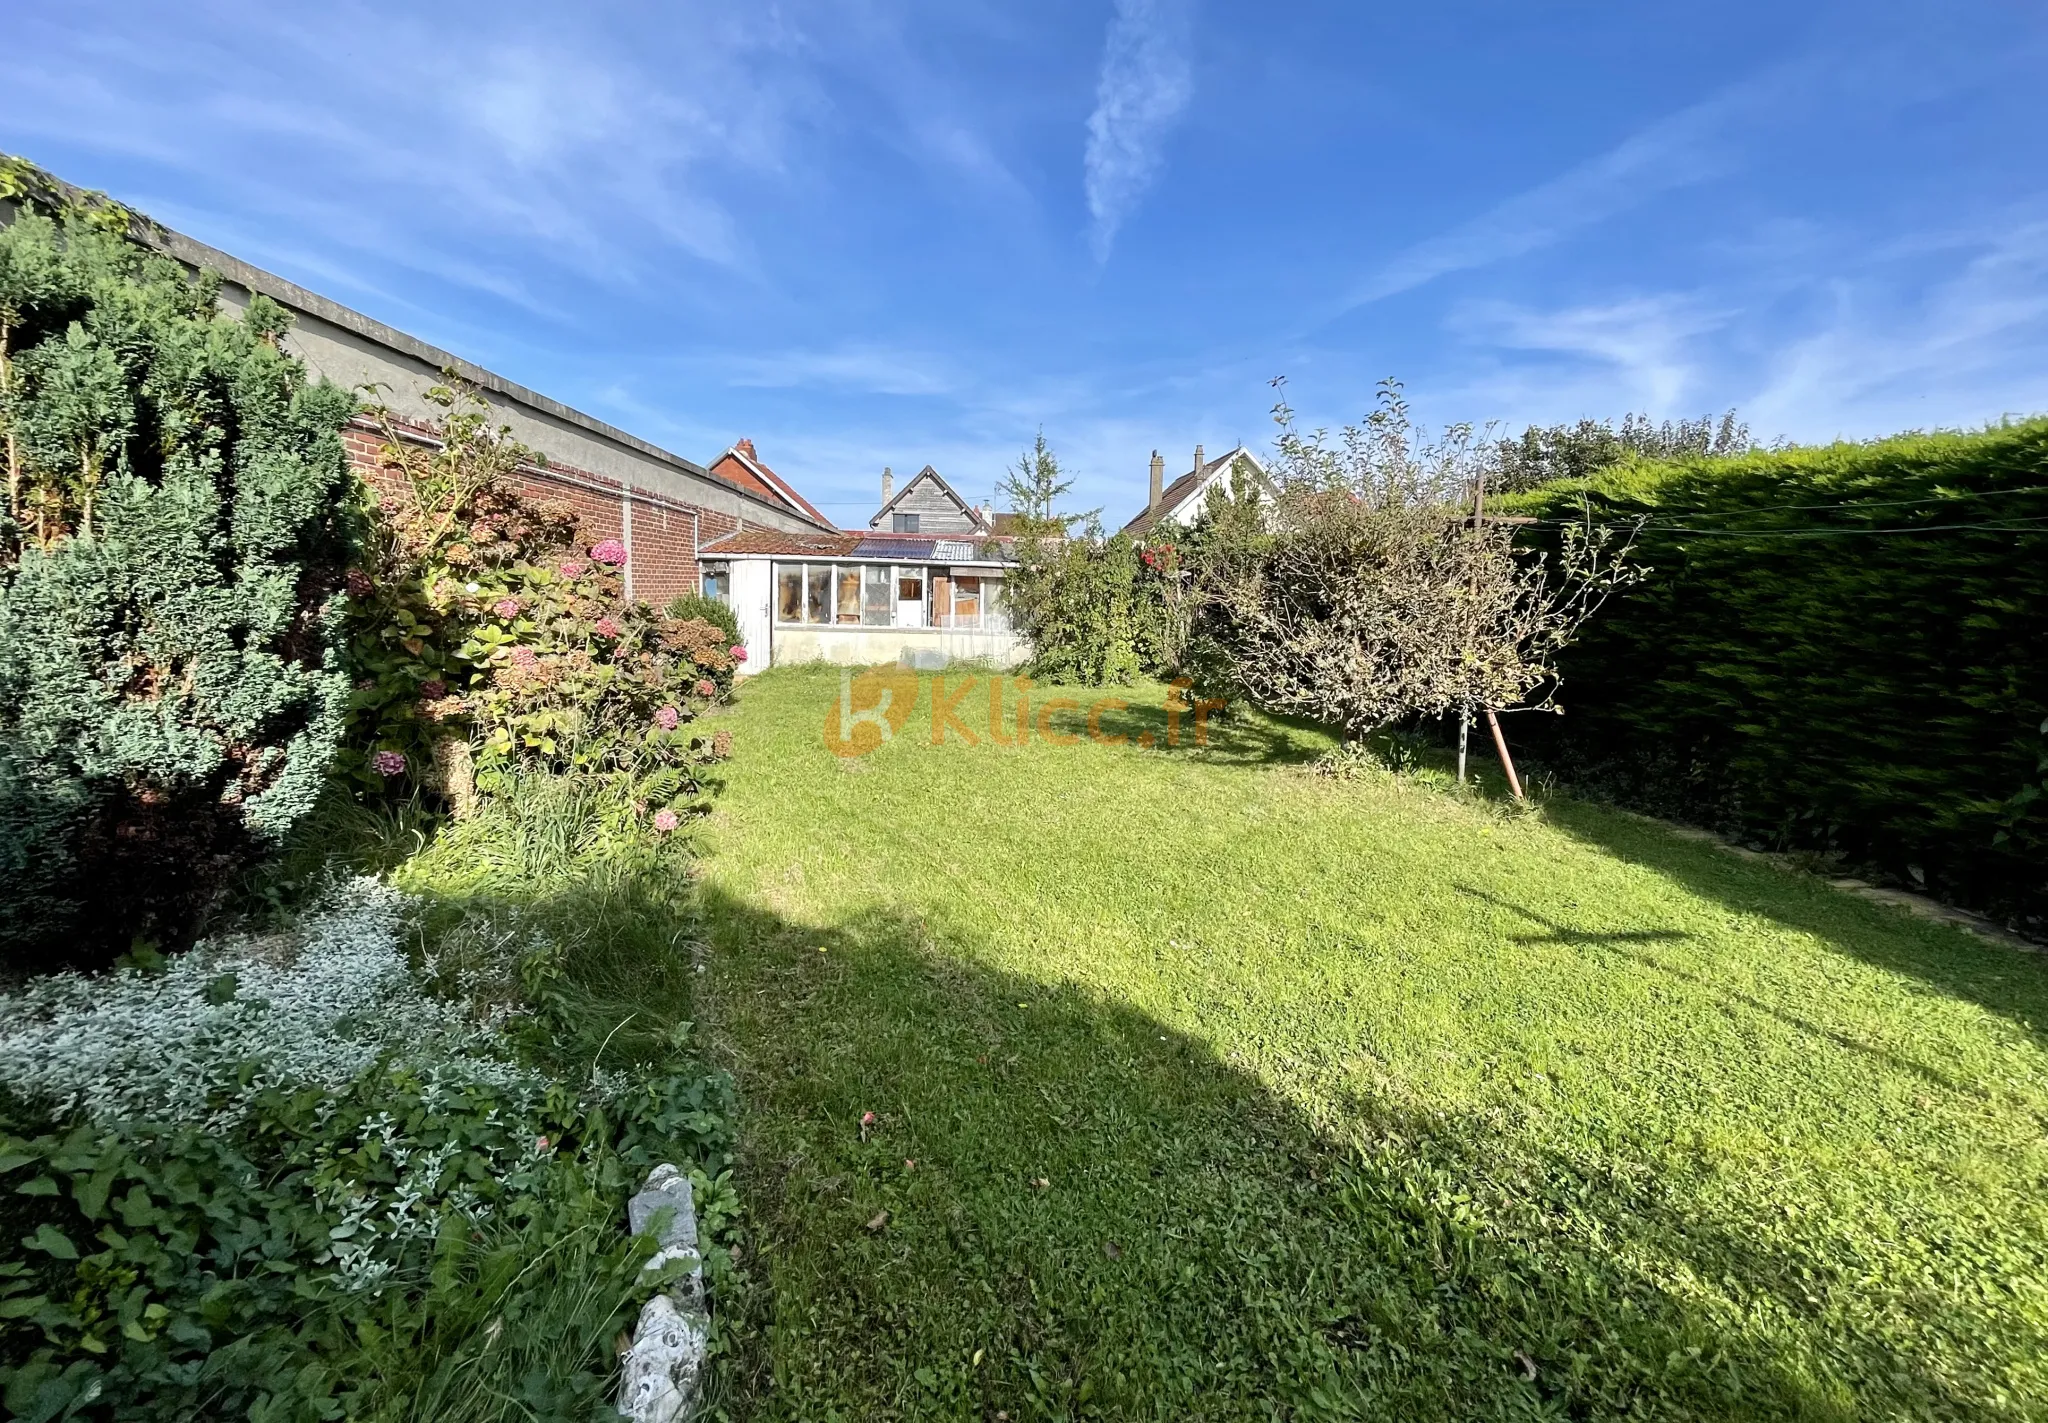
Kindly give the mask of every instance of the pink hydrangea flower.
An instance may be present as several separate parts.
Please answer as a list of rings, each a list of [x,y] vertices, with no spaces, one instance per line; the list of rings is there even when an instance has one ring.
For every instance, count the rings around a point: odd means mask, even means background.
[[[713,697],[717,691],[716,683],[708,679],[700,679],[695,685],[695,692],[702,697]]]
[[[610,616],[603,616],[594,625],[597,635],[609,639],[617,639],[620,635],[621,631],[617,623]]]
[[[381,750],[372,754],[370,761],[371,769],[380,775],[387,778],[403,774],[407,767],[407,759],[403,753],[393,750]]]
[[[586,570],[586,566],[583,562],[576,560],[567,560],[558,565],[558,570],[563,577],[573,579],[580,577]]]
[[[657,726],[666,731],[672,731],[678,726],[680,718],[677,707],[665,705],[654,714],[653,720]]]
[[[513,648],[509,655],[509,659],[514,666],[523,669],[530,669],[537,666],[538,660],[537,654],[533,648],[521,646]]]
[[[677,813],[670,809],[663,809],[656,812],[653,818],[653,825],[656,830],[663,833],[672,832],[678,828],[680,822]]]
[[[446,683],[439,679],[427,679],[421,683],[419,690],[422,697],[428,700],[438,700],[446,696],[448,691]]]
[[[615,566],[624,564],[627,559],[626,550],[620,541],[613,539],[607,539],[596,544],[589,550],[591,558],[598,562]]]
[[[748,657],[747,648],[743,645],[735,645],[728,650],[733,661],[737,663],[744,663]]]
[[[517,599],[512,597],[506,597],[497,601],[494,606],[494,611],[500,618],[509,620],[513,618],[519,613],[521,605]]]

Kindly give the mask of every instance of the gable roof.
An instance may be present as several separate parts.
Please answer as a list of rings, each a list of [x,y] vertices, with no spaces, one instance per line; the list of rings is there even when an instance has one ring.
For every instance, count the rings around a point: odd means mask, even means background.
[[[1262,462],[1245,445],[1241,444],[1213,459],[1209,459],[1167,485],[1156,508],[1149,506],[1123,526],[1122,532],[1137,537],[1148,533],[1158,522],[1203,496],[1209,484],[1217,477],[1228,472],[1240,456],[1251,465],[1261,483],[1266,483],[1266,471]]]
[[[931,465],[927,464],[890,497],[868,522],[870,527],[878,527],[885,516],[919,484],[927,480],[932,481],[970,519],[977,529],[986,530],[990,527],[978,509],[963,498]]]
[[[751,439],[742,437],[708,466],[712,473],[778,501],[800,516],[810,520],[826,530],[836,531],[835,525],[779,475],[760,460]]]
[[[1014,561],[1012,541],[983,534],[882,534],[864,533],[798,534],[746,526],[702,545],[699,558],[764,557],[795,559],[954,564],[967,563],[1002,563]]]

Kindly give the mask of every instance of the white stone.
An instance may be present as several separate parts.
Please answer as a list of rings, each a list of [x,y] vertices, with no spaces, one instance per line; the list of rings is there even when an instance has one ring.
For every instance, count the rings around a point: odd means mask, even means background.
[[[632,1423],[680,1423],[697,1403],[710,1328],[703,1307],[702,1273],[692,1188],[688,1176],[671,1163],[657,1166],[628,1204],[629,1226],[634,1234],[644,1234],[659,1223],[658,1250],[645,1268],[659,1270],[673,1261],[687,1261],[690,1267],[666,1292],[649,1300],[642,1310],[632,1342],[623,1359],[618,1409]]]

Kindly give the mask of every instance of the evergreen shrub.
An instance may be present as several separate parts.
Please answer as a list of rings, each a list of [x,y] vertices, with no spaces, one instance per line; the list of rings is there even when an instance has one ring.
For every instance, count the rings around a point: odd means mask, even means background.
[[[0,230],[0,431],[6,467],[5,507],[0,513],[0,882],[0,963],[18,969],[111,954],[139,935],[182,938],[235,872],[273,843],[314,804],[340,731],[349,687],[337,654],[346,462],[338,432],[355,408],[352,395],[308,375],[279,345],[289,314],[259,296],[239,318],[219,310],[217,278],[195,275],[128,237],[138,219],[112,204],[75,204],[17,160],[0,160],[0,190],[19,214]]]
[[[1878,442],[1756,452],[1728,458],[1625,465],[1587,480],[1555,483],[1509,502],[1521,512],[1564,519],[1648,519],[1635,545],[1652,576],[1616,596],[1560,661],[1563,718],[1526,718],[1514,729],[1578,776],[1644,808],[1705,823],[1762,844],[1831,851],[1947,896],[2025,917],[2048,913],[2048,419],[1966,433],[1912,434]]]

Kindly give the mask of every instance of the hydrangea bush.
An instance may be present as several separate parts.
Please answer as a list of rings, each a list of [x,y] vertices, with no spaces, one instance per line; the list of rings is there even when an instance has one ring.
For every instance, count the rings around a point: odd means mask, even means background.
[[[437,446],[408,439],[389,418],[363,564],[351,573],[355,729],[348,768],[362,788],[379,792],[429,786],[459,803],[468,774],[485,794],[505,786],[507,774],[520,768],[583,773],[616,779],[636,804],[681,807],[696,785],[691,768],[721,751],[687,726],[706,706],[729,697],[736,664],[726,631],[700,618],[673,618],[624,597],[625,547],[611,538],[584,545],[572,510],[521,493],[517,473],[542,461],[489,419],[488,405],[474,393],[452,383],[428,393],[445,413]]]

